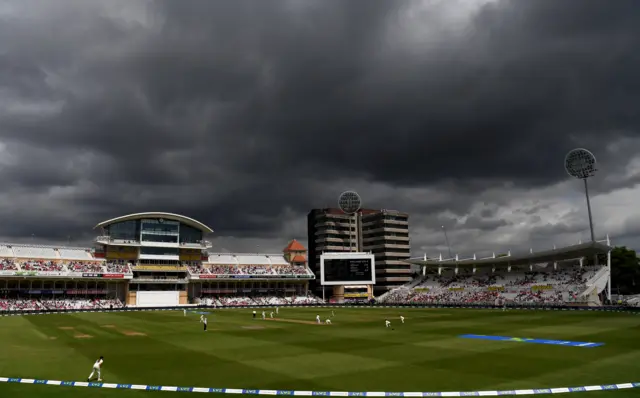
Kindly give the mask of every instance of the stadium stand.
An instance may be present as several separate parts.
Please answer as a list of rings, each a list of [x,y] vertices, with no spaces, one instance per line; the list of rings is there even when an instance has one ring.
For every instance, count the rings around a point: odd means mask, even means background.
[[[69,298],[63,298],[59,299],[44,300],[34,299],[0,299],[0,311],[14,311],[37,310],[44,310],[65,309],[69,310],[76,309],[98,309],[121,308],[123,307],[122,301],[115,299],[97,299],[79,298],[75,299]]]
[[[597,265],[584,265],[586,258],[585,253],[597,256],[608,250],[608,246],[590,248],[583,245],[559,249],[558,260],[533,262],[550,254],[544,253],[538,257],[530,254],[528,265],[523,265],[524,260],[514,259],[512,266],[509,258],[452,261],[448,262],[425,260],[416,262],[425,266],[423,274],[407,285],[394,290],[379,298],[379,302],[388,303],[442,304],[482,304],[495,305],[499,304],[566,305],[584,304],[599,305],[598,294],[602,293],[610,270],[603,260]]]
[[[0,270],[5,271],[18,271],[20,270],[19,265],[14,262],[13,260],[9,259],[3,259],[0,263]]]
[[[212,296],[200,298],[198,303],[203,305],[216,306],[239,306],[262,305],[279,305],[296,304],[300,305],[309,304],[319,304],[323,302],[321,299],[310,294],[307,296],[293,296],[289,297],[267,296],[256,296],[252,297],[246,296]]]
[[[285,259],[283,255],[271,254],[211,254],[208,258],[201,266],[195,265],[188,266],[188,270],[190,274],[195,275],[209,274],[216,275],[305,275],[313,276],[312,271],[305,265],[299,265],[291,264]]]

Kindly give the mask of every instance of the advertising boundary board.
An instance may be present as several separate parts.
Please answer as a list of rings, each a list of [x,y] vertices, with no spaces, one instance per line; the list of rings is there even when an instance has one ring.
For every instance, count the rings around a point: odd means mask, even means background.
[[[167,307],[131,307],[108,309],[63,309],[41,310],[7,311],[0,311],[0,316],[40,315],[91,312],[120,312],[143,311],[166,311],[201,310],[208,309],[213,310],[236,309],[249,309],[272,308],[276,307],[283,308],[358,308],[379,309],[396,308],[419,309],[467,309],[502,310],[501,306],[475,305],[396,305],[373,304],[286,304],[282,305],[255,305],[233,306],[212,306],[200,305],[196,306],[190,305]],[[510,306],[508,310],[553,311],[574,311],[597,312],[606,312],[627,313],[636,315],[640,315],[640,307],[609,306],[605,307],[563,306]]]
[[[336,397],[456,397],[479,396],[543,395],[597,391],[605,391],[640,388],[640,383],[625,383],[571,387],[547,388],[508,390],[468,391],[460,392],[370,392],[358,391],[354,392],[338,391],[312,391],[278,390],[248,389],[226,388],[191,387],[125,384],[96,382],[65,381],[40,379],[0,377],[0,383],[9,383],[32,384],[54,386],[119,389],[153,391],[182,392],[214,393],[221,394],[291,396]]]

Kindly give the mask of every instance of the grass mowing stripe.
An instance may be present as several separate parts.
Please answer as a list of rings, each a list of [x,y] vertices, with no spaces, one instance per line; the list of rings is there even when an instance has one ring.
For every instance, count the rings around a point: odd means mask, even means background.
[[[246,389],[273,391],[352,391],[354,396],[363,391],[478,391],[514,390],[536,386],[606,385],[621,378],[640,380],[640,341],[632,337],[640,327],[640,318],[626,314],[579,311],[503,311],[401,309],[393,319],[394,311],[363,308],[337,309],[331,326],[252,320],[250,309],[212,310],[209,319],[210,332],[203,332],[198,315],[185,315],[177,311],[78,313],[54,316],[0,318],[0,374],[16,377],[26,376],[52,380],[81,379],[89,375],[94,360],[104,353],[106,360],[103,374],[104,382],[162,386],[220,385],[237,390]],[[517,344],[459,339],[458,335],[471,333],[582,341],[605,342],[605,346],[591,350],[549,345]],[[56,389],[41,384],[0,383],[0,396],[22,396],[49,398],[82,398],[87,390],[63,386]],[[279,318],[312,321],[318,312],[323,317],[330,315],[330,309],[280,308]],[[94,388],[90,394],[95,398],[113,398],[123,393],[116,388]],[[603,388],[586,396],[590,398],[621,397],[619,393]],[[148,390],[128,390],[126,397],[148,396]],[[624,397],[640,397],[640,389],[626,389]],[[95,336],[89,339],[75,338],[75,332],[60,326]],[[533,327],[540,328],[536,335],[520,332]],[[386,316],[392,321],[393,330],[383,327]],[[134,331],[147,336],[128,336],[120,331]],[[406,318],[406,324],[400,323],[399,314]]]

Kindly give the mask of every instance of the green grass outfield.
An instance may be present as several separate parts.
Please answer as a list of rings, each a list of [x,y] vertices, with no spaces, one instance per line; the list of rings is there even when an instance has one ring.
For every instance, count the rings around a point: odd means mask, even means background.
[[[295,321],[312,322],[317,312],[325,319],[332,309],[282,308],[279,321],[253,320],[249,309],[215,310],[209,317],[209,332],[204,332],[196,314],[183,315],[181,311],[55,314],[34,316],[0,317],[0,377],[11,377],[85,381],[97,357],[104,354],[103,382],[113,383],[230,388],[332,391],[462,391],[528,389],[640,382],[640,316],[622,313],[566,311],[432,309],[400,309],[386,308],[336,309],[332,325],[313,325]],[[148,397],[175,393],[0,383],[0,397]],[[463,339],[456,337],[467,333],[606,343],[603,347],[589,348]],[[598,397],[640,397],[640,388],[628,390],[566,394],[561,396]],[[384,318],[389,318],[395,330],[384,328]],[[406,316],[406,324],[400,325],[399,314]]]

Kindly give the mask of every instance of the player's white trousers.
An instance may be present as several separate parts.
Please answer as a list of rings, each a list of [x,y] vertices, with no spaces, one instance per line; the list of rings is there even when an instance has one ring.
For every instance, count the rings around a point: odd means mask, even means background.
[[[89,379],[92,379],[95,373],[96,374],[97,372],[98,379],[101,379],[101,371],[99,367],[94,367],[92,372],[91,373],[89,377]]]

